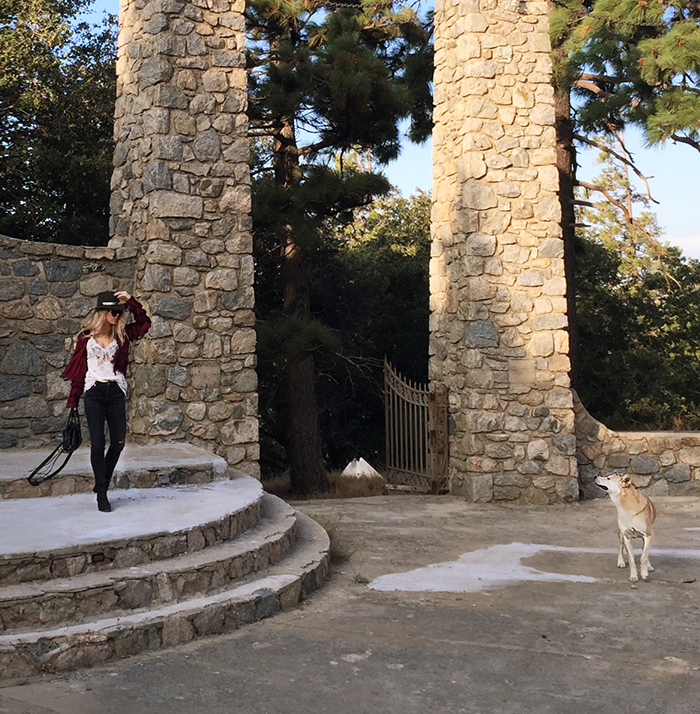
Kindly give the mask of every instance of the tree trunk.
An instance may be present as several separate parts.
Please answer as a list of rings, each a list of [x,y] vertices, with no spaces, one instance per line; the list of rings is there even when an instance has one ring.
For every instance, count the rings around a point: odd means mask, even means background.
[[[556,163],[559,175],[559,196],[562,213],[561,223],[564,245],[564,258],[566,281],[566,292],[569,338],[570,374],[571,386],[575,389],[578,383],[578,353],[579,345],[576,314],[575,238],[575,212],[574,207],[575,163],[576,155],[573,140],[573,125],[570,114],[570,97],[568,88],[560,89],[555,91],[555,123],[557,138],[557,146]]]
[[[287,363],[288,413],[288,436],[287,443],[292,493],[299,494],[328,491],[330,487],[324,462],[319,424],[315,385],[315,371],[313,355],[309,353]],[[306,257],[304,249],[295,242],[290,229],[284,243],[282,251],[283,315],[304,319],[310,318],[310,287],[305,263]],[[275,173],[277,182],[286,187],[291,186],[298,163],[293,121],[289,121],[284,124],[275,142]]]

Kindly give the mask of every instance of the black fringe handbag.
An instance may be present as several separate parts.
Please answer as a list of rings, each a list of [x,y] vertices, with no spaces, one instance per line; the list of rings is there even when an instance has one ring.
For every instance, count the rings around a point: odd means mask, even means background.
[[[66,465],[71,456],[80,446],[82,442],[82,436],[79,416],[77,408],[72,408],[62,434],[61,441],[51,454],[26,478],[32,486],[37,486],[49,480],[59,474]],[[66,458],[59,464],[62,456]]]

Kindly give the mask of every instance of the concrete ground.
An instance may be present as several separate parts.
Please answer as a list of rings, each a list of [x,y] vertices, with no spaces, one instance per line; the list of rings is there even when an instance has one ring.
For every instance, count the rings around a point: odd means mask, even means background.
[[[303,502],[297,506],[332,530],[336,550],[350,558],[335,565],[332,579],[303,606],[225,636],[83,672],[0,688],[0,714],[368,714],[504,714],[508,713],[689,714],[700,711],[700,584],[700,498],[655,498],[659,512],[651,561],[656,568],[649,582],[631,585],[626,571],[615,568],[615,512],[609,500],[543,508],[501,505],[471,505],[449,496],[385,496],[362,499]],[[397,583],[414,591],[387,590],[398,582],[381,576],[421,569]],[[432,582],[455,592],[429,592]]]

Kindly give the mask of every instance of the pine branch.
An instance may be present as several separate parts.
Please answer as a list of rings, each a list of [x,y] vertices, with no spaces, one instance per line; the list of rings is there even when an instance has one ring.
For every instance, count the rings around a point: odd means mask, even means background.
[[[588,81],[612,84],[622,84],[629,81],[628,79],[622,79],[614,76],[604,75],[589,73],[583,73],[579,76],[581,80]]]
[[[660,204],[652,196],[648,182],[648,178],[638,169],[631,158],[629,159],[607,146],[589,138],[579,134],[573,134],[574,139],[605,152],[614,157],[631,168],[640,179],[644,182],[649,200],[655,203]],[[614,136],[622,146],[626,154],[631,157],[631,155],[625,147],[624,142],[613,129]],[[700,144],[697,149],[700,151]]]
[[[669,251],[646,229],[642,223],[635,221],[631,214],[630,207],[613,196],[605,187],[583,181],[578,181],[578,185],[587,190],[593,192],[599,192],[614,206],[620,210],[626,223],[630,230],[637,231],[641,230],[645,238],[645,242],[647,247],[657,260],[662,274],[670,291],[672,281],[680,286],[679,281],[667,271],[664,259]]]
[[[600,95],[607,98],[614,96],[614,94],[603,89],[598,86],[594,81],[580,79],[573,82],[573,86],[579,88],[588,90],[595,94]]]
[[[681,136],[676,134],[672,134],[669,138],[675,142],[687,144],[695,149],[700,152],[700,142],[699,142],[688,137]]]
[[[608,202],[620,209],[623,215],[625,222],[629,228],[634,229],[638,227],[634,220],[630,214],[626,205],[614,197],[605,187],[578,180],[578,185],[591,192],[600,192],[608,201]]]

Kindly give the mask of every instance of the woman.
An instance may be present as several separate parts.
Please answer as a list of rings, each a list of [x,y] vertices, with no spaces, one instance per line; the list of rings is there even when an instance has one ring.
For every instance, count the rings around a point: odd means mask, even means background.
[[[107,512],[112,511],[107,493],[114,470],[124,445],[126,433],[126,405],[125,398],[127,391],[126,373],[130,343],[144,336],[150,327],[151,321],[140,303],[126,291],[100,293],[97,297],[97,306],[86,328],[78,335],[74,354],[62,374],[64,379],[73,381],[67,404],[68,408],[77,408],[80,397],[85,391],[84,402],[85,412],[91,443],[91,463],[95,480],[94,491],[97,495],[97,506],[100,511]],[[105,422],[109,428],[110,438],[109,448],[105,454]],[[134,316],[134,321],[126,324],[126,308]]]

